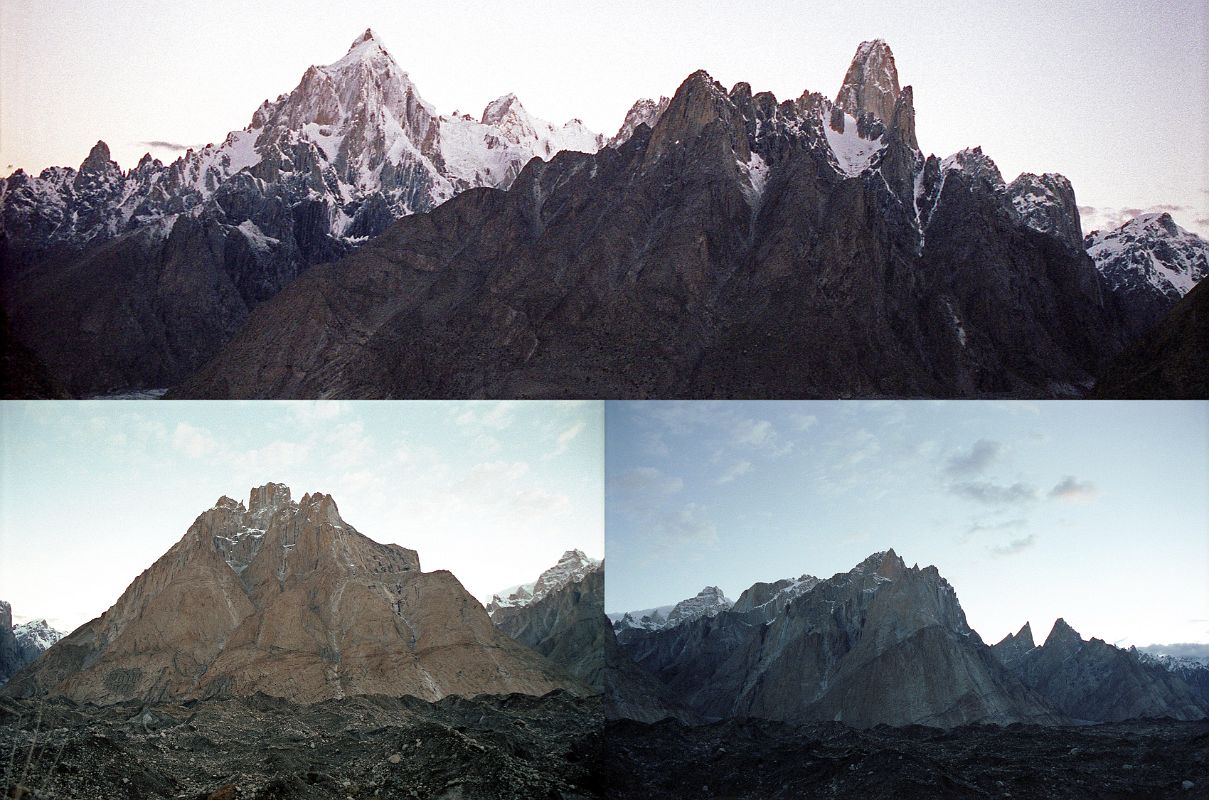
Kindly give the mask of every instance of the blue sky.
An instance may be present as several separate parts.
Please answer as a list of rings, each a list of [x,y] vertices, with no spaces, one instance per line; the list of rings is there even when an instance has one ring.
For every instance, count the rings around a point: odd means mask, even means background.
[[[387,402],[48,402],[0,403],[0,599],[11,601],[16,621],[45,617],[61,629],[71,629],[106,610],[134,578],[182,537],[192,521],[224,494],[246,502],[250,488],[272,481],[287,483],[296,499],[315,490],[333,495],[344,519],[370,538],[417,549],[423,570],[449,569],[481,600],[510,585],[532,581],[567,549],[578,548],[597,558],[603,557],[603,405],[592,402],[461,403]]]
[[[871,553],[893,547],[909,564],[935,564],[955,588],[971,625],[990,643],[1031,620],[1036,638],[1043,639],[1058,616],[1084,634],[1124,645],[1209,640],[1209,403],[844,402],[608,403],[606,443],[608,558],[607,611],[616,612],[671,603],[716,584],[733,600],[751,583],[807,573],[823,577],[846,571]]]
[[[260,102],[293,89],[308,65],[332,63],[366,27],[374,27],[427,100],[443,114],[458,110],[477,115],[490,100],[514,91],[532,113],[559,123],[576,116],[596,130],[612,135],[637,97],[670,94],[690,72],[702,67],[728,87],[741,80],[786,100],[808,89],[834,97],[859,41],[880,37],[891,43],[903,82],[914,85],[920,146],[941,156],[980,144],[1010,180],[1022,171],[1063,173],[1073,181],[1087,231],[1118,219],[1125,210],[1170,206],[1180,224],[1209,236],[1209,103],[1209,5],[1202,0],[1175,0],[1143,6],[1124,2],[938,2],[751,0],[581,0],[455,0],[397,3],[357,0],[334,5],[326,0],[163,2],[146,0],[76,3],[6,0],[0,10],[0,171],[80,164],[98,137],[106,140],[119,164],[130,169],[146,150],[168,161],[183,147],[221,141],[228,131],[243,128]]]

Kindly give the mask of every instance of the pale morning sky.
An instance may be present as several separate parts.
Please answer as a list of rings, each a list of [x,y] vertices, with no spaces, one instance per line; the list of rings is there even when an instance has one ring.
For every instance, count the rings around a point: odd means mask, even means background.
[[[733,601],[751,583],[809,574],[825,578],[848,570],[869,555],[892,547],[909,565],[934,565],[953,585],[971,626],[991,644],[1030,621],[1039,642],[1062,616],[1082,634],[1125,645],[1209,641],[1209,403],[1083,402],[1003,403],[989,402],[847,402],[607,403],[606,412],[607,611],[618,612],[673,603],[717,584]]]
[[[1166,207],[1182,225],[1209,237],[1209,120],[1209,3],[1186,0],[1141,5],[1118,2],[944,2],[912,4],[875,0],[860,3],[757,0],[458,2],[178,2],[69,3],[62,0],[6,0],[0,7],[0,167],[5,175],[17,167],[35,171],[51,165],[78,166],[96,139],[105,139],[119,163],[129,169],[146,150],[168,161],[184,146],[220,141],[229,130],[244,128],[260,101],[294,89],[307,65],[334,62],[366,27],[374,27],[427,100],[445,114],[456,109],[476,114],[496,96],[515,91],[531,112],[556,122],[576,117],[611,135],[636,97],[671,94],[689,72],[703,67],[728,87],[741,79],[786,99],[808,89],[834,95],[859,41],[884,37],[893,47],[903,83],[914,84],[920,146],[941,156],[980,144],[1009,179],[1022,172],[1060,171],[1073,181],[1088,230],[1120,219],[1124,212]]]
[[[448,569],[481,601],[507,586],[532,581],[567,549],[578,548],[597,558],[603,557],[603,407],[592,402],[466,403],[381,402],[338,403],[210,402],[9,402],[0,403],[0,599],[11,601],[16,622],[45,617],[58,628],[68,631],[105,611],[135,577],[181,538],[195,518],[224,494],[246,502],[250,488],[272,481],[288,484],[296,501],[307,491],[333,495],[344,520],[374,540],[417,549],[423,570]]]

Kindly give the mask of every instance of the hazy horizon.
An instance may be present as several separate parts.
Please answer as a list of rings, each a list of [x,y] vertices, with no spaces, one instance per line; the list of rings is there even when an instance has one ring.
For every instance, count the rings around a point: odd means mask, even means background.
[[[847,571],[873,553],[893,549],[909,565],[934,566],[954,587],[970,625],[990,644],[1030,623],[1039,644],[1059,617],[1084,635],[1123,645],[1209,643],[1209,424],[1209,403],[925,402],[824,402],[606,403],[606,515],[609,572],[606,611],[612,613],[670,605],[715,584],[733,601],[753,583],[810,574],[823,579]]]
[[[577,547],[596,559],[603,557],[602,407],[592,402],[235,402],[6,401],[0,411],[0,598],[12,603],[14,623],[43,618],[66,632],[109,609],[131,582],[182,537],[194,520],[224,495],[246,503],[250,489],[272,481],[287,484],[296,503],[308,491],[333,496],[344,520],[369,538],[418,550],[422,570],[449,569],[481,603],[508,586],[533,581],[565,551]]]
[[[335,62],[365,28],[372,27],[439,113],[478,113],[494,98],[513,91],[530,112],[558,124],[575,117],[606,136],[614,134],[635,99],[672,94],[685,76],[702,67],[727,87],[743,80],[784,100],[810,90],[834,97],[858,43],[882,37],[893,47],[902,83],[914,86],[921,149],[942,156],[980,145],[1010,179],[1023,172],[1061,172],[1073,182],[1087,233],[1142,211],[1167,210],[1185,227],[1209,237],[1209,175],[1202,155],[1209,150],[1208,81],[1205,70],[1209,6],[1191,1],[1162,5],[1139,15],[1131,4],[1079,3],[1025,9],[981,2],[906,9],[888,2],[803,5],[780,1],[709,4],[586,3],[571,7],[553,2],[416,4],[387,10],[373,3],[350,3],[334,21],[328,4],[246,6],[232,3],[150,5],[140,1],[66,8],[16,0],[0,8],[0,160],[5,176],[18,167],[35,173],[48,166],[78,166],[98,139],[106,141],[119,165],[129,170],[146,151],[166,162],[246,126],[259,103],[295,89],[307,66]]]

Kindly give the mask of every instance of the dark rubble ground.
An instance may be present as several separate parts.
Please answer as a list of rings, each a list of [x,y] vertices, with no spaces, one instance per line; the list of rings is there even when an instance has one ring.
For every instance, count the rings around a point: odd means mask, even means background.
[[[607,723],[605,734],[606,778],[609,798],[869,798],[1124,798],[1209,798],[1209,721],[1140,720],[1092,726],[1059,728],[1019,724],[1007,726],[977,725],[945,730],[920,726],[858,730],[839,723],[796,725],[750,719],[691,726],[668,720],[651,725],[627,720]]]
[[[371,798],[446,798],[450,800],[493,800],[507,798],[589,798],[602,796],[601,738],[603,719],[600,700],[556,692],[541,698],[519,695],[447,698],[435,704],[408,697],[363,696],[305,706],[261,695],[240,699],[214,699],[181,704],[92,706],[61,700],[0,700],[0,758],[4,758],[6,797],[53,798],[232,800],[365,800]]]

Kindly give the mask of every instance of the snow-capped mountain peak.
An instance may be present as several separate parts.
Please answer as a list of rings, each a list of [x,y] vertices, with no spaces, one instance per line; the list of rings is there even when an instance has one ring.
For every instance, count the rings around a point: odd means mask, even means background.
[[[30,232],[22,246],[33,258],[53,246],[95,243],[187,213],[213,212],[232,228],[251,218],[261,236],[253,236],[267,260],[329,260],[380,231],[395,218],[430,209],[465,189],[482,186],[505,188],[534,155],[548,159],[564,148],[595,152],[604,140],[575,122],[559,128],[529,114],[512,94],[490,104],[482,122],[438,115],[372,29],[367,29],[339,60],[307,69],[295,89],[259,105],[247,127],[165,165],[148,157],[125,174],[110,158],[108,147],[99,141],[78,169],[55,167],[32,177],[19,170],[0,184],[4,229]],[[287,229],[294,215],[280,213],[283,201],[289,209],[303,203],[314,204],[302,218],[317,229],[300,235]],[[295,253],[293,243],[307,243],[303,253]],[[250,196],[231,202],[231,193]],[[160,232],[167,237],[171,223]]]
[[[1144,282],[1158,292],[1177,300],[1209,273],[1209,242],[1179,226],[1168,212],[1141,214],[1110,231],[1093,231],[1083,240],[1087,251],[1114,291]]]
[[[58,641],[63,638],[66,634],[51,627],[46,619],[38,619],[12,627],[13,634],[20,646],[26,651],[32,653],[39,653],[45,651]]]
[[[591,572],[601,567],[602,562],[598,559],[591,558],[578,548],[564,552],[555,565],[542,572],[535,582],[512,587],[495,594],[487,606],[488,613],[492,615],[501,608],[522,607],[538,602],[553,592],[569,584],[581,581]]]
[[[676,604],[668,616],[667,621],[668,626],[673,626],[704,617],[711,617],[729,609],[734,605],[717,586],[706,586],[696,596],[683,600]]]

